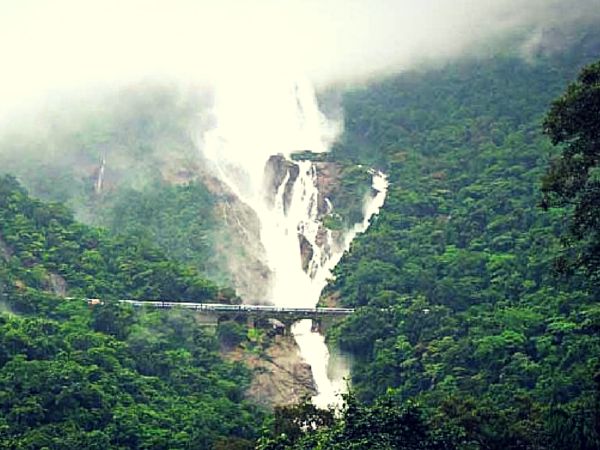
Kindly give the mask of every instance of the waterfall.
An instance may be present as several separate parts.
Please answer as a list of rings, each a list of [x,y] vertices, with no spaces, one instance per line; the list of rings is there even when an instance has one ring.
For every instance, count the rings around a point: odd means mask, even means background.
[[[94,185],[94,191],[96,194],[100,194],[102,190],[104,182],[105,169],[106,163],[106,154],[103,154],[102,157],[100,166],[98,170],[98,173],[96,181]]]
[[[354,237],[368,227],[370,218],[383,204],[387,187],[385,176],[373,171],[373,194],[364,199],[365,218],[362,223],[356,225],[341,239],[333,239],[331,232],[323,227],[319,213],[319,193],[317,183],[317,168],[312,161],[290,161],[289,156],[292,151],[308,149],[315,152],[326,151],[339,128],[325,119],[318,107],[312,87],[305,81],[286,83],[272,79],[250,86],[227,83],[217,88],[214,109],[215,127],[203,135],[203,154],[212,165],[215,173],[239,198],[253,209],[260,221],[260,239],[265,251],[266,263],[272,274],[267,302],[286,307],[315,307],[331,272]],[[337,376],[330,378],[328,374],[329,354],[322,335],[311,330],[311,320],[303,320],[293,326],[292,331],[303,358],[311,367],[318,394],[312,401],[319,406],[339,403],[340,399],[336,394],[343,391],[345,386],[343,378],[349,371],[344,367]],[[302,247],[308,252],[303,264]],[[327,200],[327,207],[331,209],[331,202]]]

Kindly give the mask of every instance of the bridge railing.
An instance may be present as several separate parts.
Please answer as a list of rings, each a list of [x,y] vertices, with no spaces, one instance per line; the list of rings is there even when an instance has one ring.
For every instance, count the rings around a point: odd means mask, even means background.
[[[300,308],[282,307],[271,305],[249,305],[245,304],[237,305],[210,303],[177,302],[169,301],[119,300],[119,302],[129,304],[138,307],[149,307],[163,309],[179,308],[205,312],[226,313],[255,314],[262,315],[288,315],[312,317],[325,316],[344,316],[352,314],[355,310],[351,308],[326,308],[322,307],[308,308]],[[100,299],[87,299],[89,304],[95,304],[102,303]]]

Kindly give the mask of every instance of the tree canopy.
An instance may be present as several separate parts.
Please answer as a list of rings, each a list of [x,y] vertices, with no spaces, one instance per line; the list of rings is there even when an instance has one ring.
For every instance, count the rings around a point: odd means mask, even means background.
[[[600,283],[600,89],[600,61],[584,68],[579,75],[577,81],[569,85],[565,93],[554,102],[544,122],[544,129],[554,145],[561,145],[562,153],[553,160],[544,180],[542,189],[544,194],[543,203],[545,207],[568,207],[572,209],[570,228],[570,236],[578,245],[574,263],[584,267],[592,278]]]
[[[599,412],[600,331],[597,281],[577,269],[567,278],[554,270],[565,255],[563,240],[570,228],[566,219],[577,209],[564,202],[555,203],[546,211],[538,207],[544,194],[541,181],[550,160],[559,153],[542,131],[553,132],[570,157],[556,160],[574,172],[555,172],[569,202],[581,202],[579,228],[586,244],[596,239],[598,230],[597,183],[598,142],[597,63],[584,70],[578,81],[551,107],[552,102],[600,48],[599,32],[587,30],[569,51],[543,56],[532,63],[512,54],[450,63],[441,69],[406,73],[345,93],[345,132],[330,156],[378,166],[388,173],[390,186],[384,208],[366,233],[357,238],[334,272],[335,278],[324,292],[359,311],[329,332],[329,339],[353,356],[352,384],[358,398],[371,403],[391,389],[405,401],[419,401],[429,413],[429,420],[455,425],[466,433],[470,448],[502,449],[523,448],[596,448],[600,445]],[[588,245],[590,261],[600,253]]]
[[[192,315],[174,311],[149,312],[111,301],[120,298],[156,298],[214,300],[223,293],[194,270],[168,259],[150,243],[134,236],[111,237],[104,231],[82,225],[74,221],[71,213],[59,204],[46,204],[31,198],[13,177],[0,177],[0,447],[4,449],[177,449],[208,448],[233,442],[240,448],[251,448],[265,413],[244,400],[244,391],[250,382],[251,372],[240,363],[225,362],[221,356],[218,335],[200,327]],[[102,297],[105,303],[90,308],[81,297]]]

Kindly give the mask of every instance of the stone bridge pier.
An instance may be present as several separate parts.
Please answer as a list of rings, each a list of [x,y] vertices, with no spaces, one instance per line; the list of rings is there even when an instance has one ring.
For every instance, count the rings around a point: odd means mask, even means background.
[[[272,330],[274,334],[288,335],[291,334],[291,329],[294,324],[301,320],[311,320],[311,331],[323,334],[336,322],[346,316],[330,317],[321,317],[308,319],[304,317],[291,317],[287,316],[281,317],[269,317],[262,315],[250,315],[233,317],[228,315],[218,317],[218,322],[225,320],[233,320],[244,321],[249,328],[259,328]]]

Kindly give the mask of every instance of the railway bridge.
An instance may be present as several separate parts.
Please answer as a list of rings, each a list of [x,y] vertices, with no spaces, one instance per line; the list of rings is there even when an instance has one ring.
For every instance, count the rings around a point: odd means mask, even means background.
[[[180,309],[193,311],[208,319],[203,322],[208,325],[216,324],[220,321],[245,318],[249,326],[253,327],[260,323],[264,323],[272,319],[279,321],[288,330],[293,323],[299,320],[306,319],[313,320],[313,330],[320,330],[326,322],[351,315],[355,310],[351,308],[330,308],[322,307],[306,308],[282,307],[271,305],[253,305],[243,304],[237,305],[214,303],[175,302],[171,301],[119,300],[120,303],[127,304],[137,307],[142,307],[160,309]],[[86,299],[90,306],[104,304],[101,299]]]

